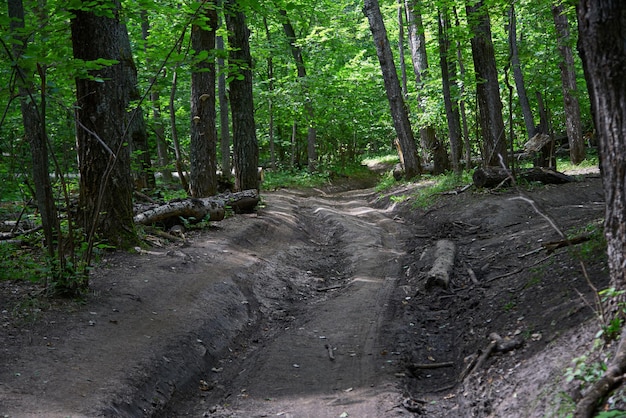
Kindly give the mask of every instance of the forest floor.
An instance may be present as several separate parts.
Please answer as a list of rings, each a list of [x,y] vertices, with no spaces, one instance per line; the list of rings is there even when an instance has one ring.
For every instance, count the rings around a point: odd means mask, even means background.
[[[42,298],[39,287],[22,282],[0,281],[0,417],[156,416],[161,417],[393,417],[397,416],[458,417],[511,417],[558,416],[571,407],[577,385],[566,382],[566,371],[573,359],[588,352],[599,326],[594,309],[594,293],[589,281],[599,290],[608,286],[606,259],[588,243],[547,253],[541,244],[561,238],[542,214],[550,217],[567,234],[576,235],[601,224],[604,214],[602,183],[597,173],[578,173],[579,182],[562,185],[533,185],[524,187],[524,196],[512,188],[489,192],[472,188],[460,194],[438,196],[428,210],[417,209],[402,197],[416,194],[428,181],[405,184],[381,195],[372,188],[376,179],[342,180],[322,189],[269,191],[262,194],[262,204],[255,213],[230,217],[202,231],[187,231],[184,243],[162,243],[135,254],[118,252],[107,254],[90,276],[90,293],[80,302]],[[444,238],[456,244],[456,258],[450,288],[425,288],[426,274],[433,265],[435,243]],[[506,339],[519,340],[522,344],[507,352],[493,354],[469,373],[472,360],[487,350],[492,332]],[[530,198],[540,210],[536,211],[526,198]]]

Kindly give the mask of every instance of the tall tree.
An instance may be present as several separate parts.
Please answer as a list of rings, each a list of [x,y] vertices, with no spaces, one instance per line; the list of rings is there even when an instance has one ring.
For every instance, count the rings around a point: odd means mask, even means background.
[[[626,66],[626,2],[619,0],[580,0],[578,7],[579,47],[591,102],[592,112],[599,141],[600,158],[606,209],[605,224],[610,282],[609,286],[622,296],[610,300],[605,311],[618,316],[619,321],[623,321],[623,306],[626,288],[626,196],[626,167],[624,163],[626,152],[626,78],[623,73]],[[604,398],[617,384],[623,383],[622,377],[626,371],[626,327],[622,327],[621,336],[616,353],[603,378],[593,385],[587,393],[579,402],[574,416],[578,418],[593,416],[599,400]],[[609,322],[613,317],[604,319]]]
[[[152,119],[154,126],[153,130],[155,135],[158,164],[163,180],[167,183],[172,183],[172,175],[170,165],[170,160],[167,143],[165,138],[165,134],[161,109],[160,91],[155,75],[149,76],[149,82],[152,87],[150,91],[150,101],[152,105]],[[141,9],[141,17],[142,39],[144,43],[144,51],[146,52],[151,47],[149,39],[150,37],[150,22],[147,9]],[[149,64],[148,60],[146,57],[146,64]]]
[[[558,38],[558,47],[561,57],[560,65],[566,122],[566,128],[570,151],[570,159],[572,163],[578,164],[585,159],[585,147],[582,133],[580,109],[577,90],[576,75],[572,50],[570,43],[570,32],[568,19],[563,4],[559,2],[552,7],[553,16]]]
[[[129,132],[127,124],[128,91],[133,88],[126,77],[122,52],[126,49],[121,43],[125,29],[120,20],[120,0],[115,0],[102,5],[73,9],[74,16],[71,20],[72,44],[75,58],[86,62],[113,63],[91,71],[89,75],[76,78],[76,131],[80,178],[79,217],[85,231],[92,237],[97,233],[111,244],[124,249],[135,243],[136,239],[134,230],[132,200],[133,187],[130,171]]]
[[[297,44],[297,40],[294,28],[289,19],[285,10],[279,10],[282,20],[282,25],[292,53],[296,66],[298,79],[304,96],[304,106],[307,118],[308,127],[307,132],[307,143],[308,167],[310,171],[314,171],[317,164],[317,157],[316,142],[317,130],[315,126],[315,113],[308,89],[306,75],[306,69],[301,49]]]
[[[509,43],[510,59],[513,72],[513,76],[516,88],[518,98],[522,112],[527,133],[527,137],[530,139],[535,133],[534,119],[530,105],[525,85],[523,73],[522,71],[517,42],[517,27],[514,3],[511,3],[508,13],[509,18],[508,31],[508,39]]]
[[[229,107],[226,82],[226,69],[223,54],[225,50],[224,45],[224,41],[222,36],[216,36],[216,47],[219,53],[217,61],[218,71],[218,96],[220,120],[220,140],[221,164],[222,174],[229,179],[231,175],[230,144],[231,146]]]
[[[190,189],[191,197],[207,197],[217,193],[217,156],[216,152],[217,142],[215,98],[216,77],[214,52],[216,40],[217,18],[217,12],[214,3],[203,0],[197,2],[199,9],[191,30],[191,43],[194,54],[194,59],[191,77],[191,133],[190,156],[191,160]]]
[[[423,94],[419,93],[423,88],[428,69],[428,61],[426,47],[426,42],[423,24],[422,13],[422,6],[420,0],[405,0],[406,6],[408,33],[408,37],[414,72],[416,80],[418,95],[418,112],[424,113],[423,99]],[[436,131],[431,124],[426,124],[420,128],[420,134],[422,153],[424,159],[433,160],[433,170],[434,174],[440,174],[446,171],[449,167],[449,161],[446,147],[439,141],[436,135]]]
[[[506,140],[499,87],[498,75],[495,58],[495,54],[491,34],[491,25],[488,10],[481,0],[477,2],[471,1],[466,4],[466,8],[468,19],[473,35],[471,43],[477,85],[476,92],[480,115],[479,120],[483,142],[483,163],[488,166],[495,166],[500,165],[500,156],[505,165],[508,163]]]
[[[377,0],[365,0],[363,10],[368,19],[370,28],[372,33],[383,77],[384,83],[399,144],[403,155],[405,175],[408,179],[418,176],[421,172],[421,168],[405,102],[402,93],[391,49],[379,5]]]
[[[37,93],[31,74],[20,64],[22,57],[26,51],[28,37],[23,31],[25,27],[23,0],[8,0],[8,15],[11,19],[10,28],[14,40],[12,50],[12,61],[16,63],[14,69],[16,73],[19,92],[24,133],[30,147],[36,203],[41,215],[46,247],[50,256],[54,256],[54,241],[58,232],[58,222],[54,198],[49,173],[48,141],[45,122],[45,100],[46,94],[45,69],[39,65],[42,89],[40,100],[36,97]]]
[[[452,88],[453,80],[456,76],[456,67],[453,60],[449,60],[450,46],[449,31],[450,27],[448,10],[446,6],[439,12],[438,21],[438,35],[439,41],[440,63],[442,74],[442,83],[444,102],[446,112],[449,135],[453,171],[458,174],[461,172],[460,160],[461,154],[461,124],[458,103],[452,96]]]
[[[258,169],[258,145],[255,126],[252,87],[252,61],[249,42],[250,32],[246,24],[246,18],[241,6],[237,0],[226,0],[225,5],[225,18],[228,30],[229,56],[229,68],[235,73],[229,74],[230,82],[229,96],[231,108],[233,131],[234,165],[236,178],[235,187],[239,190],[259,188]]]

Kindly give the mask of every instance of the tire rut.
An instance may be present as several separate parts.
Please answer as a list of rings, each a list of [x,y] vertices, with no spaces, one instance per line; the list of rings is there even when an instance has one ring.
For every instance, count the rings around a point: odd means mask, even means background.
[[[242,360],[228,366],[240,369],[228,389],[226,397],[209,406],[214,417],[254,417],[280,414],[295,417],[335,417],[345,414],[362,417],[377,417],[386,415],[399,404],[395,376],[400,358],[387,347],[381,337],[390,314],[388,303],[402,269],[400,260],[403,255],[403,228],[383,211],[369,206],[372,191],[344,193],[331,198],[313,197],[298,199],[286,192],[269,194],[263,218],[290,220],[292,228],[303,229],[308,235],[308,241],[296,240],[285,253],[265,260],[263,277],[288,267],[275,262],[288,260],[300,272],[289,271],[301,277],[290,291],[303,287],[302,276],[329,284],[329,276],[339,274],[344,285],[317,296],[304,298],[295,307],[283,306],[278,298],[264,304],[280,311],[289,311],[288,319],[270,324],[274,328],[268,338]],[[192,415],[207,410],[207,398],[192,408]],[[261,300],[268,296],[266,284],[256,288]],[[311,251],[318,250],[321,257],[311,259]],[[321,277],[311,277],[311,270]]]

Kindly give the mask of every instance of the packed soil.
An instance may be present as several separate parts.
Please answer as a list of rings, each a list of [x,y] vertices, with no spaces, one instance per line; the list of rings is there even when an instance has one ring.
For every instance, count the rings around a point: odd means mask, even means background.
[[[382,194],[372,188],[376,178],[337,181],[321,189],[263,191],[261,204],[253,214],[234,215],[203,230],[186,231],[183,240],[171,243],[151,237],[152,245],[134,253],[106,253],[92,273],[89,294],[79,301],[43,298],[39,286],[7,281],[0,283],[0,417],[88,417],[99,416],[122,417],[394,417],[398,416],[459,417],[560,416],[578,395],[578,385],[565,379],[573,359],[589,351],[598,326],[594,290],[607,287],[606,256],[590,242],[549,252],[541,244],[562,239],[559,230],[571,237],[603,222],[604,210],[602,186],[598,173],[578,173],[578,182],[562,185],[533,185],[489,191],[470,188],[461,192],[436,196],[427,209],[416,208],[412,199],[429,181],[405,184]],[[449,286],[431,285],[429,271],[438,261],[437,242],[452,242],[456,251]],[[494,332],[509,346],[490,350]]]

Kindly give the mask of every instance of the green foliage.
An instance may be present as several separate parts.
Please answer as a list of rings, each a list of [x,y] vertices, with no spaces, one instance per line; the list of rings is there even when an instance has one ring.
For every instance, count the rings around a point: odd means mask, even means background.
[[[414,197],[413,205],[414,207],[424,209],[432,206],[438,199],[442,193],[454,190],[468,184],[472,184],[472,174],[469,172],[465,172],[460,176],[450,173],[429,178],[425,176],[423,181],[424,187],[419,189],[419,190]]]
[[[566,369],[565,376],[567,382],[571,382],[574,380],[580,381],[582,386],[585,387],[591,385],[600,379],[606,370],[607,367],[605,362],[598,361],[588,364],[588,355],[583,355],[572,360],[573,366]]]

